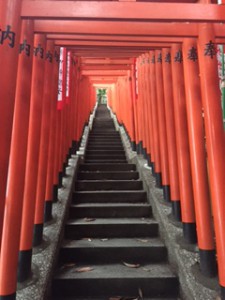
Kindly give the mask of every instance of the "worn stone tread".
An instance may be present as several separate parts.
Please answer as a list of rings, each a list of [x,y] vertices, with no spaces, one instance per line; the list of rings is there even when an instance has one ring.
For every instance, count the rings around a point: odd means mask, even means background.
[[[82,264],[78,264],[73,267],[67,268],[61,268],[56,272],[55,279],[87,279],[91,280],[92,279],[99,279],[97,280],[106,279],[117,279],[121,278],[121,280],[129,278],[137,279],[140,278],[172,278],[176,279],[175,274],[171,270],[170,266],[167,264],[144,264],[137,268],[128,267],[121,262],[120,264],[108,264],[98,265],[94,264],[90,265]],[[93,270],[86,272],[77,272],[76,270],[85,267],[89,267],[93,269]],[[124,263],[130,263],[128,261]]]

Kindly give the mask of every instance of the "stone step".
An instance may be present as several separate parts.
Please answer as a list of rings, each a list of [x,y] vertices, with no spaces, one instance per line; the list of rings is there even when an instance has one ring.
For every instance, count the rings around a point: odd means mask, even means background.
[[[110,131],[115,132],[116,130],[115,126],[113,122],[94,122],[92,126],[92,132],[97,132]]]
[[[123,145],[115,145],[117,146],[113,145],[114,146],[110,145],[112,146],[108,145],[101,146],[95,145],[87,145],[87,151],[91,151],[100,150],[105,151],[110,150],[115,151],[119,150],[120,151],[124,151],[124,149]]]
[[[92,163],[93,164],[82,163],[84,164],[80,164],[79,169],[81,171],[119,171],[117,170],[124,171],[136,171],[136,166],[135,164],[121,163],[99,164],[101,163],[96,164]]]
[[[113,264],[93,265],[82,264],[69,268],[63,268],[56,274],[53,286],[53,296],[56,295],[86,297],[109,297],[116,295],[126,296],[128,295],[137,297],[141,291],[145,297],[165,297],[169,298],[178,296],[178,281],[174,274],[171,271],[168,265],[164,264],[147,264],[143,265],[139,268],[130,268],[126,266],[121,262],[120,264]],[[88,272],[75,272],[83,267],[88,267],[92,269]]]
[[[88,165],[89,163],[92,164],[90,163],[97,164],[102,164],[106,163],[104,164],[117,163],[125,163],[128,161],[125,159],[85,159],[85,161]]]
[[[110,263],[131,262],[132,264],[151,263],[156,263],[165,262],[167,259],[167,250],[159,238],[133,239],[126,238],[122,239],[118,238],[104,239],[94,239],[86,238],[88,239],[76,240],[64,240],[60,253],[60,264],[84,262],[89,264],[90,263],[106,264],[110,262]]]
[[[138,299],[137,296],[127,296],[121,297],[117,295],[115,295],[111,297],[112,296],[110,296],[94,298],[93,297],[89,298],[82,298],[67,297],[61,296],[63,297],[54,296],[54,299],[51,300],[141,300],[141,298]],[[167,298],[169,297],[161,298],[153,298],[145,297],[144,300],[180,300],[180,298]]]
[[[119,155],[124,155],[125,153],[125,151],[123,150],[113,150],[115,149],[104,150],[100,149],[102,150],[91,150],[87,149],[85,153],[87,155],[106,155],[110,154]]]
[[[89,134],[89,137],[100,137],[104,138],[107,137],[105,138],[112,137],[120,137],[120,133],[116,131],[108,132],[108,133],[104,131],[105,132],[100,132],[94,131],[96,132],[91,131]]]
[[[77,178],[79,180],[98,180],[103,179],[107,180],[111,179],[124,180],[129,180],[136,179],[136,181],[139,177],[139,176],[138,172],[130,171],[109,171],[111,172],[103,171],[99,172],[99,171],[92,172],[88,171],[83,171],[78,173]]]
[[[80,181],[76,181],[75,186],[75,190],[78,191],[92,191],[111,190],[139,190],[143,189],[143,186],[142,181],[138,180],[125,180],[121,181],[117,180],[82,180]]]
[[[52,287],[52,300],[155,300],[178,300],[179,285],[178,280],[167,263],[167,250],[159,238],[159,226],[152,216],[152,209],[147,200],[147,194],[143,189],[143,184],[139,179],[139,175],[134,164],[128,164],[123,149],[123,145],[106,105],[98,105],[93,125],[93,129],[90,133],[85,155],[85,162],[80,164],[70,209],[64,230],[64,241],[61,248],[59,258],[59,268],[55,276]]]
[[[153,219],[131,218],[100,218],[96,219],[93,219],[93,221],[87,221],[84,219],[79,219],[71,220],[67,221],[65,228],[65,239],[78,239],[86,237],[91,238],[100,238],[125,237],[129,238],[134,237],[134,238],[145,237],[156,237],[158,234],[158,223]]]
[[[90,160],[94,159],[95,160],[102,159],[106,160],[104,159],[114,159],[121,160],[126,159],[126,157],[125,153],[121,154],[106,153],[105,151],[105,154],[85,154],[85,158],[86,160]]]
[[[152,216],[152,212],[151,207],[149,204],[145,203],[133,203],[135,204],[127,203],[85,203],[81,204],[71,205],[69,215],[70,218],[83,218],[87,217],[92,218],[119,218],[126,217],[124,218],[132,217],[136,217],[134,218],[141,217],[150,217]]]
[[[89,141],[87,145],[88,147],[93,146],[118,146],[116,147],[120,146],[124,146],[123,145],[121,141],[112,142],[108,141]]]
[[[114,130],[110,132],[108,131],[109,132],[103,131],[104,132],[97,131],[93,131],[93,130],[89,132],[89,137],[95,136],[100,137],[120,137],[120,133],[119,132]]]
[[[120,136],[108,136],[104,137],[100,136],[89,136],[89,139],[87,139],[91,142],[92,141],[104,141],[102,142],[109,141],[121,141],[121,140]]]
[[[72,200],[74,204],[81,203],[133,203],[145,203],[147,200],[147,193],[144,191],[135,190],[133,191],[78,191],[74,192]]]

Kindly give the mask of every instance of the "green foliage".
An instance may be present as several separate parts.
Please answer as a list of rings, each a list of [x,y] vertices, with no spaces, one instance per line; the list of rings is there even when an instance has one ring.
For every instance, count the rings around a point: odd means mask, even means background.
[[[104,98],[105,95],[106,97],[106,89],[98,89],[97,92],[97,97],[98,103],[101,103],[103,98]]]

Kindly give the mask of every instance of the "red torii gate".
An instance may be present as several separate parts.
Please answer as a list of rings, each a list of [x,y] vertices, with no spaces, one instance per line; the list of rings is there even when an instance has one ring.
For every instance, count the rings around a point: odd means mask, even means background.
[[[209,200],[207,198],[206,167],[204,157],[201,108],[204,108],[210,182],[217,247],[220,284],[222,288],[222,299],[225,299],[225,276],[224,272],[225,250],[224,170],[224,136],[222,124],[216,58],[212,48],[216,43],[223,44],[224,36],[225,7],[214,4],[196,3],[177,3],[58,1],[28,1],[9,0],[0,2],[0,65],[5,72],[0,77],[0,109],[2,113],[0,131],[0,187],[0,220],[4,224],[0,262],[0,299],[14,299],[16,290],[17,257],[20,242],[21,262],[31,263],[32,234],[31,229],[35,213],[36,242],[40,242],[42,238],[44,200],[52,198],[51,187],[53,183],[56,189],[60,182],[57,176],[58,172],[62,173],[62,165],[72,140],[77,142],[82,134],[82,128],[94,103],[93,83],[102,82],[129,87],[134,100],[136,79],[133,58],[138,58],[138,102],[131,102],[127,96],[125,103],[114,103],[115,95],[110,96],[110,103],[135,143],[142,147],[150,157],[150,161],[158,178],[157,184],[161,185],[161,175],[165,194],[168,196],[168,185],[171,189],[174,216],[180,219],[180,201],[184,228],[184,235],[188,242],[195,242],[195,212],[198,225],[198,237],[203,273],[210,276],[214,266],[214,245],[212,241]],[[41,52],[32,59],[28,52],[27,44],[32,54],[33,48],[51,53],[59,50],[57,46],[66,46],[77,57],[84,57],[78,63],[80,69],[73,68],[73,77],[81,88],[72,91],[74,97],[70,104],[74,109],[74,115],[68,108],[54,113],[56,104],[44,108],[39,100],[42,89],[44,98],[49,96],[43,73],[47,81],[52,75],[51,94],[56,96],[57,68],[56,58],[52,68],[41,59]],[[23,218],[21,241],[19,235],[21,223],[23,193],[35,197],[35,187],[43,171],[37,170],[46,165],[46,154],[35,153],[34,148],[46,141],[48,136],[43,136],[46,121],[51,109],[51,129],[57,121],[58,127],[48,133],[51,137],[48,152],[54,157],[45,176],[49,177],[45,197],[37,195],[36,208],[28,206]],[[200,81],[198,74],[197,58],[191,61],[187,59],[190,49],[196,48],[196,38],[198,42],[199,67],[201,76]],[[78,97],[84,97],[82,86],[87,87],[85,97],[91,96],[90,102],[86,108],[77,102]],[[174,112],[165,108],[159,100],[166,96],[174,103]],[[24,188],[25,173],[31,168],[33,172],[30,185],[30,192]],[[190,180],[190,164],[192,164],[193,178],[202,180],[201,186],[198,181],[193,181],[195,203],[193,202],[192,187]],[[124,65],[124,59],[131,68],[123,66],[122,70],[114,66],[120,62]],[[31,93],[31,108],[30,113],[35,124],[30,121],[28,129],[30,95]],[[167,151],[174,168],[168,170],[168,159],[165,155]],[[54,141],[61,142],[62,147],[54,152]],[[47,180],[39,185],[38,193],[43,194],[43,188]],[[167,133],[168,150],[162,147],[162,140],[166,140]],[[126,103],[134,114],[123,112]],[[104,63],[104,57],[108,57],[105,68],[99,67],[100,62]],[[14,103],[15,107],[12,142],[11,138]],[[7,186],[9,159],[10,158],[10,179]],[[191,160],[184,148],[190,146]],[[19,44],[23,46],[20,57],[17,52]],[[18,151],[18,146],[24,153],[22,161]],[[187,104],[187,125],[183,126],[186,117],[185,104]],[[183,52],[183,63],[176,55]],[[166,61],[169,52],[172,58],[171,62]],[[202,98],[202,103],[196,103],[195,98]],[[188,126],[191,140],[187,143]],[[77,123],[65,122],[76,118]],[[69,134],[65,137],[62,133],[68,129]],[[190,102],[185,103],[184,92]],[[161,54],[162,62],[155,61]],[[174,138],[176,138],[179,147],[175,147]],[[164,94],[159,93],[162,85]],[[96,69],[88,67],[93,63]],[[26,166],[26,152],[29,158]],[[31,70],[33,63],[33,70],[31,83]],[[158,112],[165,113],[161,117]],[[212,47],[206,49],[206,44]],[[180,180],[178,185],[178,172]]]

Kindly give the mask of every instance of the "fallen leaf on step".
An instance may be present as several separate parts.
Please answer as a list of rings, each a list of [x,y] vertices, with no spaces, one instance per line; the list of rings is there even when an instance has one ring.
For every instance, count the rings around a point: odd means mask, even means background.
[[[81,268],[75,269],[75,272],[81,273],[84,272],[89,272],[93,270],[93,268],[91,267],[83,267]]]
[[[123,263],[124,265],[130,268],[139,268],[140,266],[140,264],[132,264],[124,262]]]
[[[137,239],[137,241],[144,243],[146,243],[150,241],[147,239]]]
[[[84,218],[84,221],[87,222],[91,222],[97,220],[94,218]]]
[[[90,238],[84,238],[81,240],[86,240],[90,242],[93,240]]]
[[[102,242],[108,241],[110,239],[106,238],[101,239]]]
[[[144,267],[143,270],[148,272],[152,270],[151,269],[147,268]]]
[[[63,267],[68,268],[74,267],[76,264],[74,263],[67,263],[69,264],[64,264]]]
[[[139,298],[129,297],[115,296],[114,297],[110,297],[109,300],[139,300]]]

